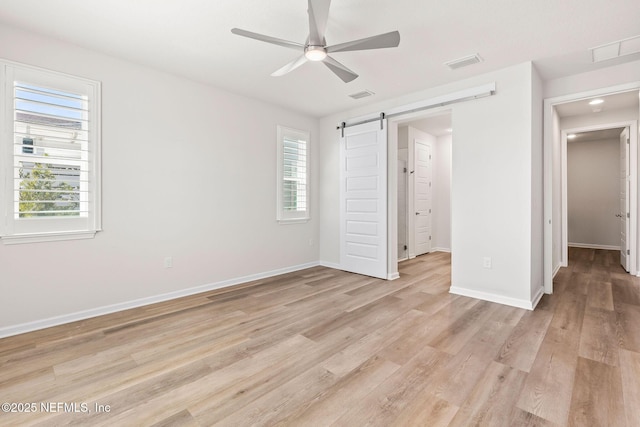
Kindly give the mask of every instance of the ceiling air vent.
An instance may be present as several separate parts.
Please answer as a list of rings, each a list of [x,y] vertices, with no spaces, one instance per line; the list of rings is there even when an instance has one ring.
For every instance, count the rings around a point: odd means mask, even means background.
[[[629,55],[640,52],[640,36],[633,37],[617,41],[596,47],[590,48],[592,55],[592,62],[599,62],[608,60],[623,56]]]
[[[477,54],[466,56],[461,58],[446,62],[445,61],[445,65],[449,67],[452,70],[458,69],[466,66],[482,62],[482,58]]]
[[[374,95],[375,93],[369,90],[365,90],[352,94],[349,95],[349,96],[354,99],[359,99]]]

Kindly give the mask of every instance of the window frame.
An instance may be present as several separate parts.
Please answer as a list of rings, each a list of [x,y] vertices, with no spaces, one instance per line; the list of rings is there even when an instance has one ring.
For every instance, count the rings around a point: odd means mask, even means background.
[[[310,132],[278,125],[277,131],[277,219],[278,223],[285,224],[303,223],[310,220],[310,185],[309,181],[310,175]],[[304,184],[306,196],[306,209],[303,211],[288,211],[284,209],[284,191],[283,186],[286,179],[284,175],[284,150],[285,138],[303,140],[305,141],[306,156],[305,161],[305,180]]]
[[[0,202],[0,240],[4,244],[17,244],[93,238],[101,227],[101,82],[11,61],[0,58]],[[14,160],[23,156],[15,153],[15,110],[14,87],[16,81],[27,84],[54,90],[81,94],[86,97],[89,106],[87,114],[88,125],[86,130],[88,134],[87,169],[80,174],[88,174],[86,188],[88,199],[80,203],[87,203],[87,215],[31,218],[19,218],[16,212],[15,194],[20,190],[16,188]],[[50,164],[71,165],[74,161],[64,159],[60,160],[54,159]]]

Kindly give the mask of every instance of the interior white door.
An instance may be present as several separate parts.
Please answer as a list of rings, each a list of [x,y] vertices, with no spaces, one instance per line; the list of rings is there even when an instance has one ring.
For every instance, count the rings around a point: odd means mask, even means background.
[[[629,168],[630,151],[629,128],[627,127],[620,133],[620,224],[620,262],[625,271],[629,272],[629,253],[630,219],[629,210],[630,204],[629,200],[630,194],[630,181]]]
[[[414,230],[415,254],[416,256],[427,253],[431,251],[431,236],[432,184],[432,163],[431,146],[426,142],[415,140],[414,145],[414,168],[414,205],[415,209]]]
[[[340,167],[341,171],[340,182],[340,236],[341,248],[340,263],[343,270],[380,278],[387,279],[387,142],[386,119],[345,128],[340,145]]]

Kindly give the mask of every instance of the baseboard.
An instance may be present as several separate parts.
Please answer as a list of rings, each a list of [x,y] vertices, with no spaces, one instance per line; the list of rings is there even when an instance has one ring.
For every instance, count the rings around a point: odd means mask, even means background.
[[[537,306],[544,294],[544,287],[540,287],[536,293],[533,298],[532,305],[532,311]]]
[[[322,266],[334,269],[340,270],[341,268],[340,264],[327,261],[319,261],[319,265]]]
[[[533,310],[537,302],[524,300],[504,296],[496,294],[456,287],[452,286],[449,291],[452,294],[464,296],[497,303],[510,306],[529,310]],[[542,296],[541,292],[537,300],[539,301]]]
[[[432,248],[432,252],[440,252],[451,253],[451,249],[449,248],[445,248],[435,247],[437,248]]]
[[[341,264],[325,261],[320,261],[318,265],[338,270],[342,270],[344,271],[340,265]],[[396,273],[391,273],[387,275],[386,280],[394,280],[399,278],[400,276],[399,272],[394,272]]]
[[[563,266],[560,262],[559,264],[555,266],[553,271],[552,274],[552,278],[556,278],[555,277],[559,271]]]
[[[569,242],[568,245],[569,247],[582,248],[591,249],[610,250],[614,250],[618,251],[620,250],[620,246],[601,245],[597,244],[583,243],[573,243]]]
[[[77,312],[35,321],[0,328],[0,338],[2,338],[51,327],[130,309],[166,301],[209,291],[223,288],[297,271],[321,265],[319,262],[312,262],[303,264],[240,277],[195,287],[153,296]]]

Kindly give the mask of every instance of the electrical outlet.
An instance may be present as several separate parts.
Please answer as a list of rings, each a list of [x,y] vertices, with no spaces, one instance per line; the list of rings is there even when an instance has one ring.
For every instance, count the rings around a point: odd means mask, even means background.
[[[172,268],[172,258],[170,255],[169,257],[165,257],[164,262],[164,267],[167,268]]]
[[[486,269],[491,269],[492,267],[492,262],[491,257],[484,257],[483,260],[483,267]]]

